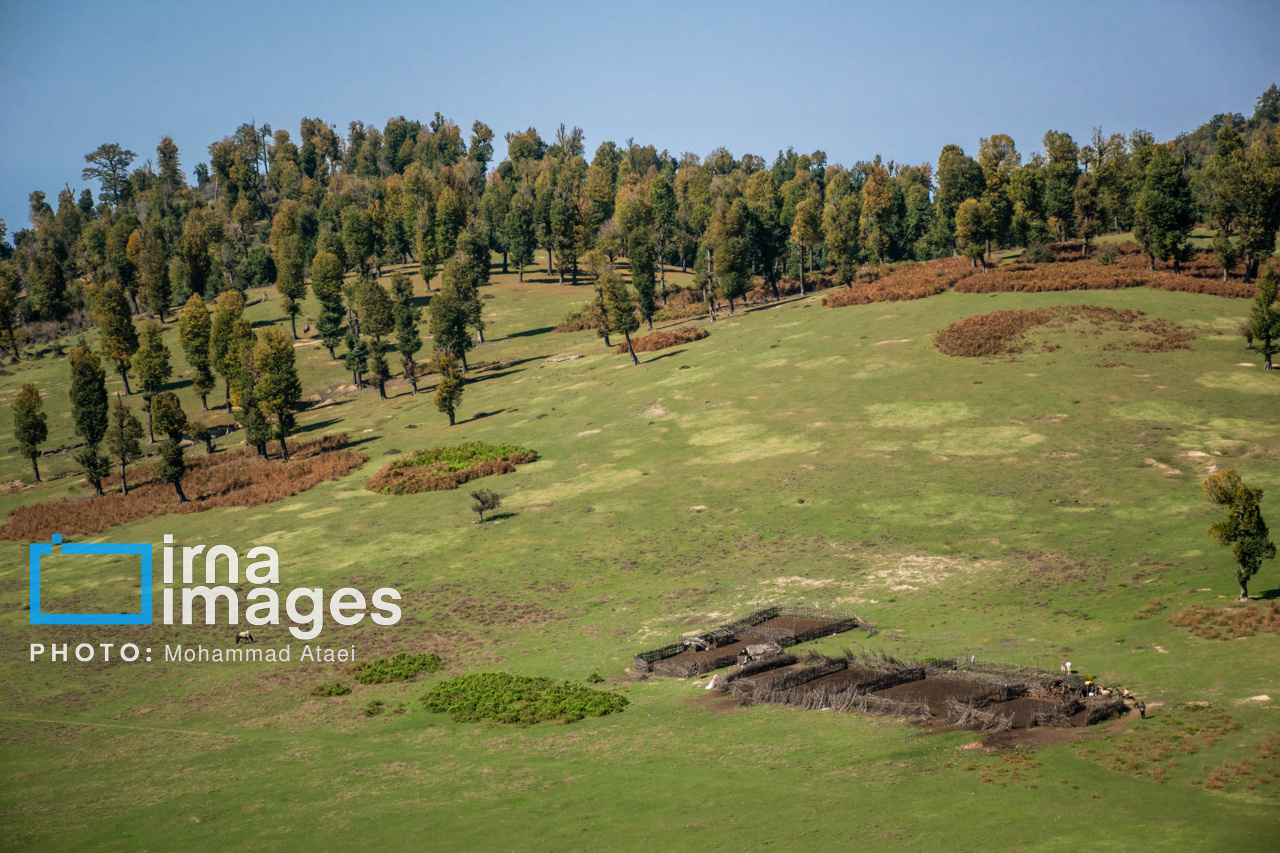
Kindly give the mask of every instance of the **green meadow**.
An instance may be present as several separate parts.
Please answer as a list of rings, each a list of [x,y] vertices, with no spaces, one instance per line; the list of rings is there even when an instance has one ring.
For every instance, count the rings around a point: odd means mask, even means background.
[[[1236,594],[1233,558],[1205,535],[1215,511],[1199,494],[1206,474],[1231,467],[1265,491],[1263,514],[1280,529],[1280,381],[1235,331],[1249,301],[1144,289],[1035,294],[946,294],[911,302],[824,309],[819,295],[720,314],[707,339],[631,359],[606,348],[594,332],[553,333],[560,318],[592,297],[590,285],[562,286],[531,267],[524,283],[495,271],[485,302],[488,342],[476,348],[456,427],[433,407],[430,376],[416,397],[396,378],[383,402],[374,390],[352,391],[349,376],[318,344],[297,347],[304,392],[323,403],[299,414],[300,441],[342,431],[370,461],[349,476],[266,506],[167,515],[111,528],[90,541],[196,544],[271,545],[281,554],[281,588],[397,587],[405,616],[397,626],[327,624],[312,646],[355,648],[358,661],[403,651],[442,654],[444,670],[408,683],[360,685],[344,664],[299,661],[303,646],[283,625],[253,630],[262,648],[293,647],[290,664],[164,663],[164,645],[229,647],[237,629],[224,626],[29,626],[27,545],[0,541],[0,769],[0,846],[48,850],[326,850],[833,849],[865,844],[908,850],[1272,849],[1280,822],[1280,760],[1264,743],[1280,731],[1280,635],[1262,632],[1237,640],[1201,640],[1168,620],[1189,605],[1228,606]],[[816,650],[879,650],[905,659],[960,654],[1056,669],[1060,660],[1143,697],[1151,719],[1121,719],[1028,751],[985,750],[977,732],[927,734],[891,719],[737,705],[708,697],[705,680],[631,679],[631,656],[776,602],[846,607],[878,628],[811,643]],[[1137,309],[1195,331],[1190,350],[1153,354],[1103,351],[1104,342],[1072,331],[1014,358],[958,359],[939,354],[932,337],[955,320],[999,309],[1083,304]],[[464,723],[426,712],[418,698],[441,678],[488,670],[582,682],[596,671],[631,703],[617,715],[521,728]],[[535,449],[538,461],[453,491],[396,496],[365,491],[363,482],[397,455],[475,440]],[[28,462],[9,449],[0,461],[0,511],[58,497],[87,498],[68,452],[41,459],[47,482],[32,488]],[[72,443],[65,360],[52,354],[5,368],[0,403],[29,381],[45,390],[51,448]],[[130,642],[153,649],[153,663],[28,661],[29,643]],[[107,562],[80,576],[61,568],[50,576],[61,602],[129,594]],[[1269,561],[1250,586],[1258,608],[1280,597],[1280,562]],[[488,487],[505,495],[497,517],[477,525],[467,487]],[[283,323],[278,297],[252,293],[247,315],[257,324]],[[171,323],[176,389],[191,415],[200,413]],[[340,680],[351,694],[315,699],[311,689]],[[6,411],[0,441],[15,445]]]

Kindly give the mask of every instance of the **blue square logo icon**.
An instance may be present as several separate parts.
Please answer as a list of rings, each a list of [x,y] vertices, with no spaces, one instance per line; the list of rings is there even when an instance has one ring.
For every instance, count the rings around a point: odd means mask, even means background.
[[[30,625],[146,625],[152,623],[152,546],[148,543],[94,544],[62,543],[62,534],[53,534],[50,543],[29,543],[30,580]],[[45,555],[53,555],[53,545],[60,545],[64,555],[137,555],[141,562],[141,597],[140,612],[135,614],[73,613],[46,614],[41,611],[41,558]]]

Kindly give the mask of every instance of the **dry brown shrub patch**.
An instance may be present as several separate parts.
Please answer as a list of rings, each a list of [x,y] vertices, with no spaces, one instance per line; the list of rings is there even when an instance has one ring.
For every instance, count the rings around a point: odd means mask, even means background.
[[[866,267],[849,286],[832,292],[823,298],[822,306],[831,308],[880,302],[889,302],[919,299],[945,292],[973,271],[968,260],[952,258],[928,263],[906,263],[884,267]]]
[[[118,524],[168,513],[192,513],[220,507],[251,507],[273,502],[299,494],[324,481],[340,478],[369,460],[365,454],[345,448],[348,436],[336,433],[311,442],[290,442],[290,463],[259,457],[253,448],[242,448],[189,458],[182,484],[189,501],[177,505],[173,487],[158,478],[158,465],[143,465],[129,470],[130,491],[127,497],[119,492],[119,474],[114,474],[103,483],[107,493],[98,498],[60,499],[11,510],[8,523],[0,529],[0,539],[16,541],[41,541],[53,533],[94,535]]]
[[[1056,262],[1048,264],[1015,263],[991,268],[985,272],[973,270],[955,283],[954,290],[961,293],[1042,292],[1081,290],[1105,290],[1138,287],[1238,298],[1253,298],[1257,286],[1239,281],[1221,281],[1221,268],[1216,266],[1210,252],[1201,252],[1182,266],[1181,275],[1175,275],[1171,269],[1150,270],[1148,260],[1136,243],[1117,244],[1118,255],[1115,264],[1104,265],[1091,258],[1079,258],[1079,245],[1061,244],[1053,247]]]
[[[1221,608],[1213,608],[1203,605],[1192,605],[1181,610],[1169,620],[1172,625],[1185,628],[1194,636],[1212,640],[1237,639],[1259,633],[1280,633],[1280,602],[1271,601],[1265,612],[1251,605]]]
[[[709,336],[709,332],[704,328],[692,326],[688,326],[669,331],[657,331],[633,340],[632,345],[635,352],[643,352],[656,351],[703,339]],[[628,346],[624,343],[615,348],[615,352],[619,354],[627,354]]]
[[[935,337],[934,344],[945,354],[960,357],[1012,356],[1026,351],[1034,345],[1026,334],[1039,326],[1051,333],[1077,332],[1082,336],[1100,337],[1104,332],[1117,332],[1134,336],[1126,341],[1111,341],[1102,346],[1102,351],[1124,351],[1151,353],[1187,349],[1195,334],[1161,318],[1149,318],[1141,311],[1100,306],[1081,305],[1036,309],[1007,309],[970,317],[950,325]],[[1059,344],[1046,341],[1039,346],[1042,352],[1053,352],[1062,348]]]

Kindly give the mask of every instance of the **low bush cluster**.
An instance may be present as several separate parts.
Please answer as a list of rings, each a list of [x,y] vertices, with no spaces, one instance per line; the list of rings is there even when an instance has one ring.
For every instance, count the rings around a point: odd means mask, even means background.
[[[424,673],[431,674],[439,671],[444,665],[444,659],[436,653],[414,654],[400,652],[389,658],[381,657],[374,660],[353,665],[351,670],[361,684],[376,684],[411,680]]]
[[[589,304],[580,309],[575,309],[569,312],[553,330],[554,332],[565,333],[601,328],[602,324],[599,309],[595,304]]]
[[[1193,333],[1161,318],[1149,318],[1141,311],[1100,306],[1081,305],[1038,309],[1006,309],[966,318],[950,325],[935,337],[934,344],[944,354],[960,357],[1012,356],[1025,351],[1033,344],[1025,335],[1039,326],[1052,333],[1062,333],[1070,330],[1074,324],[1081,335],[1099,337],[1105,332],[1118,332],[1132,336],[1129,340],[1107,342],[1100,348],[1104,351],[1129,351],[1149,354],[1190,348]],[[1060,345],[1044,341],[1040,348],[1046,352],[1061,350]]]
[[[479,440],[455,446],[431,448],[401,457],[389,463],[366,482],[366,488],[372,491],[398,495],[454,489],[469,481],[487,476],[510,473],[516,470],[516,465],[538,460],[538,454],[534,451],[513,445],[490,445]]]
[[[632,340],[632,346],[637,353],[642,352],[656,351],[703,339],[710,335],[704,327],[685,326],[671,331],[658,331]],[[619,354],[627,354],[628,346],[624,343],[615,348],[615,352]]]
[[[353,691],[350,686],[337,682],[321,685],[319,685],[311,691],[311,696],[323,698],[340,696],[349,694]]]
[[[1169,773],[1180,769],[1179,758],[1212,747],[1227,733],[1238,728],[1240,724],[1223,711],[1207,703],[1168,707],[1147,724],[1125,730],[1117,737],[1080,748],[1077,753],[1080,757],[1090,759],[1109,770],[1131,774],[1136,778],[1148,778],[1156,784],[1165,783]]]
[[[1228,760],[1209,774],[1204,783],[1205,788],[1213,790],[1222,790],[1237,782],[1243,782],[1248,791],[1253,791],[1262,785],[1267,785],[1280,778],[1280,734],[1272,734],[1259,744],[1252,759],[1244,759],[1237,762]]]
[[[1213,608],[1203,605],[1192,605],[1181,610],[1170,619],[1170,624],[1187,629],[1192,635],[1211,640],[1237,639],[1259,633],[1280,633],[1280,602],[1272,601],[1265,612],[1252,605],[1221,608]]]
[[[42,541],[52,533],[95,535],[115,525],[172,512],[189,513],[224,507],[251,507],[281,500],[301,493],[326,480],[339,479],[368,460],[365,454],[345,448],[348,436],[336,433],[315,441],[300,443],[290,442],[290,463],[262,458],[250,447],[188,458],[182,485],[189,501],[177,505],[172,486],[158,478],[158,464],[139,466],[129,471],[130,489],[127,497],[118,491],[118,473],[104,481],[105,495],[90,499],[61,499],[11,510],[8,523],[0,528],[0,539],[16,541]]]
[[[629,704],[626,697],[614,692],[596,690],[566,681],[559,682],[546,678],[534,678],[502,673],[477,673],[443,681],[421,698],[428,711],[448,714],[457,722],[485,722],[524,725],[553,721],[568,723],[590,716],[601,716],[621,711]]]
[[[823,306],[832,308],[881,302],[889,302],[919,299],[945,292],[973,271],[968,261],[964,259],[945,259],[929,263],[906,263],[890,265],[883,269],[872,266],[861,273],[849,286],[834,291],[823,297]]]

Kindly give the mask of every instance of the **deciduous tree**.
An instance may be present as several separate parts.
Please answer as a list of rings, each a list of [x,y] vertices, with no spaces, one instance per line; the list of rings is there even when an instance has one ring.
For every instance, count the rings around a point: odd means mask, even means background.
[[[1202,494],[1207,501],[1225,509],[1226,516],[1209,527],[1209,535],[1217,544],[1231,548],[1237,563],[1236,579],[1240,587],[1239,601],[1248,600],[1248,582],[1260,569],[1262,561],[1276,557],[1276,546],[1269,538],[1269,532],[1259,506],[1264,490],[1245,485],[1235,469],[1230,469],[1209,476],[1203,483]]]
[[[334,350],[343,340],[342,323],[346,310],[343,300],[343,273],[340,260],[333,254],[327,251],[318,251],[312,262],[312,289],[321,305],[317,323],[317,328],[324,346],[328,349],[331,361],[336,358]]]
[[[192,293],[179,318],[179,341],[188,362],[194,372],[193,389],[201,399],[202,410],[208,411],[207,396],[215,386],[211,355],[211,339],[212,325],[209,312],[203,299],[199,293]]]
[[[107,426],[108,398],[105,382],[105,374],[98,356],[82,341],[72,350],[69,357],[71,373],[70,384],[70,399],[75,433],[84,440],[84,446],[75,454],[75,460],[84,470],[86,479],[94,486],[96,496],[103,495],[102,480],[109,471],[109,463],[99,450]]]
[[[609,272],[600,278],[595,286],[600,295],[600,301],[605,324],[611,332],[624,334],[630,356],[634,366],[639,364],[629,335],[639,329],[639,322],[636,316],[634,303],[625,281],[615,272]]]
[[[174,486],[179,504],[187,502],[181,483],[185,473],[185,467],[181,443],[187,424],[187,419],[176,393],[164,391],[156,394],[152,401],[152,411],[155,425],[168,436],[162,448],[159,470],[160,478]]]
[[[273,429],[274,437],[279,440],[283,462],[289,462],[286,438],[296,431],[294,412],[301,397],[302,390],[295,363],[295,352],[291,342],[279,328],[271,327],[263,332],[254,351],[253,362],[258,379],[255,389],[257,403],[264,415],[274,421]]]
[[[423,344],[419,330],[421,311],[414,302],[412,283],[409,277],[398,272],[392,275],[391,283],[396,339],[404,378],[410,382],[413,395],[417,394],[417,372],[416,353],[421,350]]]
[[[148,413],[148,432],[150,440],[154,444],[152,405],[154,397],[172,376],[169,351],[163,342],[162,329],[153,319],[144,324],[139,347],[133,361],[144,402],[144,408]]]
[[[440,375],[433,401],[438,410],[448,416],[450,427],[455,425],[456,410],[460,403],[465,389],[465,381],[458,367],[458,359],[447,349],[442,348],[435,351],[429,367]]]
[[[123,495],[128,495],[127,474],[126,470],[128,463],[142,456],[141,440],[143,432],[141,423],[126,404],[117,396],[112,405],[105,437],[108,449],[113,460],[119,465]]]
[[[121,378],[126,396],[131,393],[128,376],[133,356],[138,350],[139,342],[128,304],[119,283],[113,280],[100,287],[93,301],[94,315],[100,332],[99,345],[105,358],[115,366]]]
[[[1277,300],[1280,280],[1274,265],[1269,263],[1258,281],[1257,292],[1252,307],[1250,319],[1254,338],[1257,342],[1257,350],[1264,358],[1266,371],[1274,369],[1272,359],[1280,342],[1280,304]]]
[[[12,405],[12,413],[14,425],[14,436],[18,444],[19,453],[30,460],[36,482],[41,482],[38,459],[41,454],[39,447],[48,437],[47,416],[42,409],[42,399],[38,387],[31,383],[25,383],[14,398]]]

